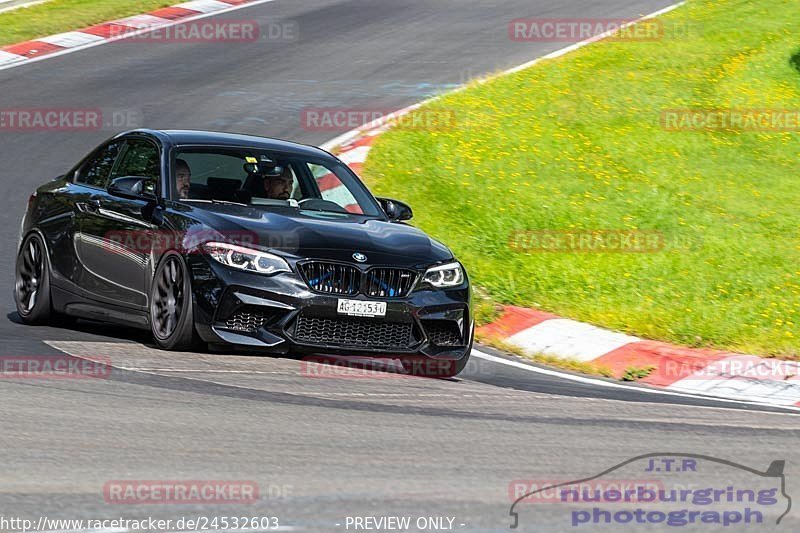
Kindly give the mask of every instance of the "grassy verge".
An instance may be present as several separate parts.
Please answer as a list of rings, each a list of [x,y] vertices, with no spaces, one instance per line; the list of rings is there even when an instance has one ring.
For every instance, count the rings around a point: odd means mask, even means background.
[[[768,3],[745,0],[694,0],[663,18],[667,36],[658,42],[604,41],[515,74],[496,79],[441,98],[419,112],[453,112],[456,126],[434,132],[397,128],[379,138],[365,166],[365,177],[378,194],[406,200],[415,208],[415,224],[448,243],[492,301],[536,307],[625,332],[695,346],[710,346],[793,358],[800,354],[800,177],[800,132],[748,131],[732,128],[722,131],[668,131],[663,122],[664,109],[800,109],[800,25],[796,0],[775,0]],[[600,241],[600,248],[541,245],[538,232],[520,245],[517,231],[581,234]],[[657,235],[660,243],[640,253],[623,253],[607,238],[609,230]]]
[[[178,3],[174,1],[152,0],[51,0],[46,3],[10,11],[0,14],[0,46],[11,44],[57,33],[78,29],[113,19],[139,14]]]

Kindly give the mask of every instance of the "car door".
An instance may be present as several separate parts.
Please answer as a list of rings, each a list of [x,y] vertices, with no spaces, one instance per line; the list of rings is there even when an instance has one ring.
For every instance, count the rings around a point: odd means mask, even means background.
[[[66,288],[82,296],[88,296],[84,286],[86,282],[86,275],[80,260],[81,244],[80,222],[86,211],[95,207],[97,195],[103,190],[124,144],[123,140],[114,140],[101,146],[79,163],[69,177],[69,182],[66,187],[65,198],[70,202],[71,214],[69,227],[64,229],[68,232],[68,243],[60,241],[52,250],[52,267],[58,285],[61,280],[66,280]]]
[[[102,188],[98,188],[87,198],[78,218],[79,238],[76,247],[82,272],[81,284],[91,297],[100,301],[124,307],[145,309],[147,304],[146,278],[149,273],[150,252],[157,227],[143,215],[143,209],[149,202],[145,200],[123,198],[110,195],[106,189],[110,181],[118,177],[137,176],[147,178],[145,190],[155,194],[161,171],[161,156],[159,147],[149,139],[133,137],[126,139],[119,156]]]

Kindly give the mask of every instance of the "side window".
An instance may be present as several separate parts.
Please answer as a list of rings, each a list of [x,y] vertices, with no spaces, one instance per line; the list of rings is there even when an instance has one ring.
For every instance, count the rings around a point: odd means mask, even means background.
[[[325,166],[309,163],[308,166],[316,182],[321,194],[322,199],[333,202],[352,213],[359,214],[364,214],[357,201],[348,188],[342,182],[336,174]]]
[[[113,173],[112,178],[131,176],[145,177],[149,179],[145,186],[145,192],[155,194],[156,190],[156,185],[160,177],[161,165],[159,150],[155,145],[145,140],[134,139],[128,141],[121,161]]]
[[[104,188],[106,187],[115,162],[120,152],[121,142],[114,142],[99,150],[91,157],[87,161],[76,173],[75,182],[95,187]]]

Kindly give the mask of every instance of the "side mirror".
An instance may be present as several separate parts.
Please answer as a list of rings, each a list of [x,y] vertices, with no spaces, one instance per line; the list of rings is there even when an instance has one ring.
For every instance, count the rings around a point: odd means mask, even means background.
[[[129,199],[152,200],[156,199],[155,192],[151,190],[152,186],[152,179],[140,176],[128,176],[113,179],[107,188],[107,192],[111,195]]]
[[[389,218],[393,221],[399,221],[410,220],[413,215],[412,209],[406,204],[397,200],[386,198],[377,198],[383,209]]]

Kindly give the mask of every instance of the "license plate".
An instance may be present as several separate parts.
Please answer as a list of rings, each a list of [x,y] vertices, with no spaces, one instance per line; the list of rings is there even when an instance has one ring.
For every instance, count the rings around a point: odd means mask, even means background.
[[[351,316],[372,317],[382,317],[386,315],[386,310],[387,306],[386,302],[367,301],[357,300],[339,299],[338,304],[337,313]]]

